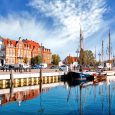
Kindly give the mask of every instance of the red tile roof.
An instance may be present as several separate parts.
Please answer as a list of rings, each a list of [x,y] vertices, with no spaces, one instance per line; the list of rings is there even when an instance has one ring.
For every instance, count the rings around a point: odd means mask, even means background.
[[[36,42],[31,40],[26,39],[21,41],[25,44],[27,45],[23,45],[26,47],[27,46],[31,49],[35,48],[33,47],[37,48],[41,47],[39,43]],[[14,40],[10,40],[11,39],[5,38],[3,38],[4,44],[6,47],[8,45],[9,41],[9,39],[12,45],[13,43],[13,46],[17,46],[16,45],[18,41]],[[42,46],[42,52],[45,53],[51,53],[50,49],[44,48],[44,46]]]
[[[36,47],[40,47],[39,43],[36,42],[31,40],[26,39],[25,42],[25,43],[29,44],[29,47],[34,46]],[[30,45],[31,45],[32,46],[30,46]]]

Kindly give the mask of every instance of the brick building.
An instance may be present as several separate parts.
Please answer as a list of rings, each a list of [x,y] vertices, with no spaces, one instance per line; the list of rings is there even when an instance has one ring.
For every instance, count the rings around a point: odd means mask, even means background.
[[[42,48],[39,44],[39,43],[36,42],[31,40],[25,39],[22,40],[20,36],[18,41],[14,40],[11,40],[7,38],[3,38],[3,43],[5,48],[4,53],[5,54],[4,59],[4,64],[20,64],[24,63],[24,58],[27,58],[28,60],[28,64],[31,64],[31,58],[36,57],[34,56],[42,55],[42,62],[45,63],[50,64],[51,62],[51,57],[52,53],[51,53],[50,49],[47,49],[42,46]]]

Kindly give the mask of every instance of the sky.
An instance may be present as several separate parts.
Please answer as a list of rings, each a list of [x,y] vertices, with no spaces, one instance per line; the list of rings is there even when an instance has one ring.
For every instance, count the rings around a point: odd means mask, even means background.
[[[27,39],[25,38],[38,42],[43,45],[47,48],[50,48],[53,54],[59,54],[62,60],[63,59],[68,55],[77,56],[76,51],[79,47],[80,31],[80,25],[82,30],[84,41],[84,49],[87,50],[92,50],[94,53],[96,47],[96,57],[98,61],[99,57],[98,55],[100,51],[101,54],[101,48],[102,40],[104,40],[104,59],[108,58],[106,50],[107,50],[108,44],[108,34],[110,29],[111,37],[111,47],[112,51],[111,52],[111,56],[115,55],[115,50],[114,52],[115,46],[114,44],[115,40],[115,1],[113,0],[0,0],[0,36],[7,38],[18,40],[19,37],[22,37],[22,39]]]

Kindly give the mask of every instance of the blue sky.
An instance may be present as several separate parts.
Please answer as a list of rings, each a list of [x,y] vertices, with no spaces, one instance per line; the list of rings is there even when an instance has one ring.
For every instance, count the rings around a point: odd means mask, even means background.
[[[0,0],[0,34],[1,36],[6,38],[17,39],[21,36],[24,39],[28,38],[36,41],[43,44],[46,47],[51,49],[53,53],[59,54],[63,60],[69,54],[74,56],[78,55],[74,52],[79,48],[79,33],[80,25],[81,25],[83,33],[84,39],[84,48],[87,49],[91,50],[94,52],[96,46],[97,52],[97,60],[98,58],[98,53],[101,52],[101,44],[102,38],[104,41],[104,49],[105,53],[106,51],[108,44],[108,32],[110,28],[111,34],[112,52],[115,56],[115,50],[114,52],[115,46],[114,44],[115,40],[115,4],[114,0]],[[107,59],[107,55],[105,54],[105,59]]]

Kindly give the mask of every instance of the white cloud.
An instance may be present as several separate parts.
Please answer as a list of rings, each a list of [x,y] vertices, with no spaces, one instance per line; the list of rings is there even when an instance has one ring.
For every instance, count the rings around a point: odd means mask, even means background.
[[[57,41],[56,43],[62,48],[64,46],[62,45],[63,43],[65,47],[74,47],[79,45],[79,32],[80,24],[81,24],[84,36],[84,38],[87,38],[93,35],[99,30],[101,29],[104,23],[103,16],[103,15],[107,9],[106,6],[106,0],[68,0],[49,0],[49,2],[48,2],[45,0],[33,0],[28,4],[37,10],[38,12],[42,12],[46,17],[51,17],[53,18],[56,25],[60,25],[61,31],[59,32],[60,34],[60,36],[57,32],[58,37],[55,38],[54,43]],[[71,41],[77,42],[72,45],[73,46],[68,46],[68,43],[73,42]],[[52,41],[53,43],[52,38],[56,36],[50,36],[51,39],[49,40]],[[54,44],[53,47],[55,48],[56,45]],[[59,29],[59,26],[58,27]]]
[[[102,17],[106,10],[105,3],[106,0],[87,0],[53,0],[48,0],[51,1],[46,3],[46,0],[31,0],[33,1],[29,4],[39,11],[43,12],[45,16],[48,16],[53,17],[56,22],[54,23],[56,23],[58,19],[58,22],[61,22],[57,24],[63,25],[63,31],[67,31],[65,32],[71,34],[77,33],[76,34],[77,37],[79,34],[79,24],[80,22],[82,26],[84,31],[85,37],[87,37],[94,33],[95,32],[100,28],[101,24],[103,21],[103,17]],[[75,39],[74,37],[73,39]]]
[[[26,39],[26,38],[35,40],[39,42],[39,41],[41,42],[42,40],[38,38],[45,38],[46,33],[43,23],[41,25],[41,22],[36,22],[35,19],[28,15],[28,17],[24,18],[26,17],[18,16],[13,14],[12,16],[12,14],[7,17],[0,17],[0,35],[4,37],[8,38],[8,37],[12,39],[16,39],[21,36],[22,38]]]
[[[29,14],[27,14],[23,12],[21,16],[18,16],[14,14],[11,14],[7,17],[0,17],[0,24],[1,26],[0,31],[0,35],[4,37],[9,37],[15,39],[16,39],[20,36],[24,37],[25,38],[29,38],[37,41],[41,43],[42,42],[46,47],[51,48],[53,53],[60,53],[61,57],[63,57],[63,58],[69,54],[74,54],[76,56],[75,51],[79,46],[79,31],[80,25],[81,23],[82,27],[84,38],[91,38],[91,36],[94,36],[96,32],[100,30],[103,26],[105,21],[103,19],[103,14],[105,13],[106,9],[106,0],[55,0],[32,0],[29,4],[30,8],[35,8],[35,9],[38,13],[38,17],[40,17],[39,13],[40,11],[43,15],[41,16],[44,16],[44,20],[36,20],[36,17],[34,17]],[[54,22],[53,24],[55,28],[50,29],[50,27],[48,28],[44,21],[48,17],[52,18]],[[94,44],[92,39],[93,48]],[[92,46],[86,46],[90,48]],[[108,24],[109,23],[105,24],[108,25]]]

